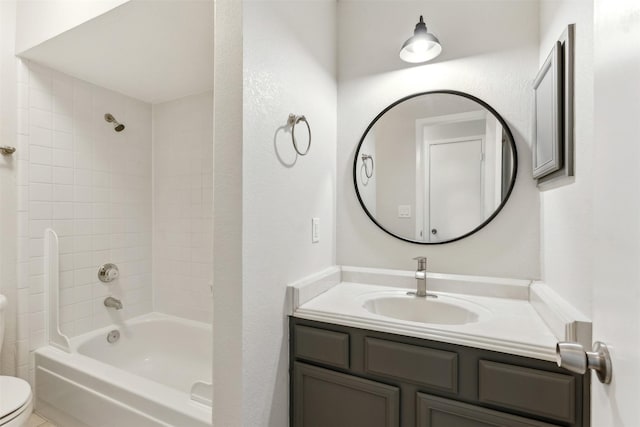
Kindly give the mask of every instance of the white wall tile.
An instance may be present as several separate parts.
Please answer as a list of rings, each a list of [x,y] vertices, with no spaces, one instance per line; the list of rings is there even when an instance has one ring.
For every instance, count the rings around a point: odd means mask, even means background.
[[[33,146],[35,145],[38,146],[51,147],[53,138],[52,131],[49,129],[32,125],[29,129],[29,144]]]
[[[28,148],[29,154],[29,160],[31,164],[38,164],[51,165],[52,153],[51,148],[44,147],[32,145]]]
[[[212,146],[212,96],[210,92],[155,105],[153,111],[154,230],[153,251],[154,297],[157,310],[192,319],[209,322],[212,317],[212,304],[210,288],[213,268],[212,234],[212,212],[203,213],[202,204],[204,188],[211,188],[213,181],[211,173],[213,163]],[[186,290],[193,289],[197,292],[190,292]]]
[[[121,261],[121,283],[136,285],[121,286],[119,296],[132,309],[119,313],[124,318],[151,310],[151,106],[32,63],[26,63],[28,78],[23,76],[19,84],[20,141],[24,170],[20,174],[22,185],[18,197],[18,227],[21,238],[17,278],[19,291],[28,299],[19,306],[18,325],[20,345],[19,364],[24,372],[25,349],[33,350],[44,344],[44,229],[51,227],[57,232],[60,242],[60,306],[63,331],[71,336],[91,330],[94,326],[111,320],[110,312],[101,304],[109,289],[99,283],[96,274],[99,265],[117,258]],[[129,126],[125,132],[116,134],[101,116],[110,111]],[[116,242],[107,234],[114,220],[122,237]],[[146,130],[138,133],[126,131],[137,127]],[[126,156],[114,156],[113,152],[126,152]],[[135,170],[127,170],[127,164],[136,165]],[[141,243],[134,245],[139,234]]]
[[[29,108],[29,122],[31,126],[39,127],[47,129],[52,129],[52,113],[49,111],[42,110],[35,108]]]
[[[54,184],[73,185],[74,179],[74,172],[72,168],[57,167],[53,167],[52,170],[53,179],[52,181]]]

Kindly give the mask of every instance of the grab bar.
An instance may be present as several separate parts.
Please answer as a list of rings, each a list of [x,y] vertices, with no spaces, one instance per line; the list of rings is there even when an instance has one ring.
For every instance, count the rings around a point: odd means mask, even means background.
[[[210,407],[212,406],[212,383],[209,383],[201,381],[197,381],[192,385],[191,390],[190,396],[192,400]]]
[[[70,353],[71,352],[70,343],[68,337],[61,332],[59,320],[59,246],[58,237],[54,230],[50,229],[45,229],[45,298],[48,309],[48,314],[45,318],[45,332],[47,336],[46,342],[57,348]]]

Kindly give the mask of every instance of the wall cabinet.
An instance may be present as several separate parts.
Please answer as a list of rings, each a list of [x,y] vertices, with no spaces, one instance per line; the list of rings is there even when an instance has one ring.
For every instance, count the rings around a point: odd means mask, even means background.
[[[554,363],[496,352],[421,339],[301,319],[291,317],[290,321],[291,427],[451,427],[589,427],[589,375],[576,375],[560,369]]]

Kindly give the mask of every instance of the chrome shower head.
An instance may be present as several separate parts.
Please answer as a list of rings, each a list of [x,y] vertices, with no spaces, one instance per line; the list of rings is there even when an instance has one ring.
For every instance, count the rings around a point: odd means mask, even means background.
[[[118,122],[112,114],[108,113],[107,112],[104,116],[105,120],[109,123],[114,123],[115,126],[114,129],[116,132],[120,132],[125,129],[125,125]]]

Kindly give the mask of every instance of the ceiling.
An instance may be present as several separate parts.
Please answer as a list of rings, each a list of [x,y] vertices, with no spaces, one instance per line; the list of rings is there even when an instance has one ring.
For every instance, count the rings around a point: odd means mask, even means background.
[[[73,76],[152,104],[213,89],[213,0],[132,0],[24,52],[21,56]]]

